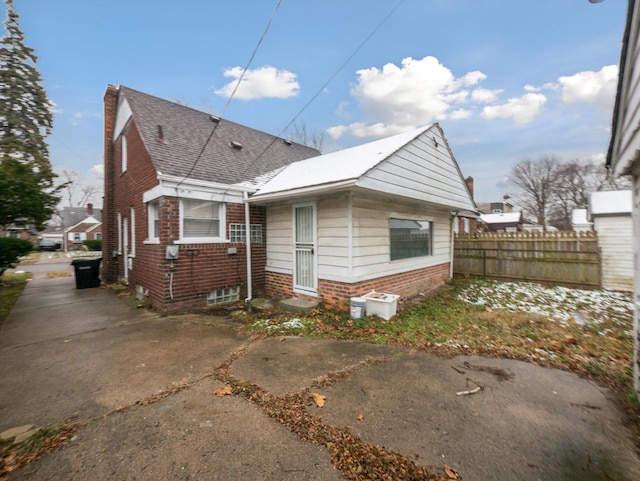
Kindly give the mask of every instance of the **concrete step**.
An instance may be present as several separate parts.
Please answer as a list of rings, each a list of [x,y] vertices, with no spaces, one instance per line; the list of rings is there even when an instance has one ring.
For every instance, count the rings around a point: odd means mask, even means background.
[[[319,306],[317,302],[296,298],[290,298],[285,300],[280,301],[279,305],[282,310],[290,312],[302,312],[307,313]]]

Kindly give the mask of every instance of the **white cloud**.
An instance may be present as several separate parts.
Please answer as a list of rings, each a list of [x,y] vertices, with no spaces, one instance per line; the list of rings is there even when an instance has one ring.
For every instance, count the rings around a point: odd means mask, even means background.
[[[605,66],[598,71],[585,71],[577,73],[571,76],[564,76],[559,78],[558,81],[562,90],[562,99],[565,104],[579,103],[598,104],[604,106],[610,106],[615,98],[618,76],[618,67],[615,65]]]
[[[337,126],[331,127],[326,130],[330,137],[332,137],[334,140],[340,138],[344,133],[348,131],[349,128],[346,126],[341,125]]]
[[[498,118],[512,118],[518,124],[525,124],[531,122],[535,116],[539,114],[547,100],[544,94],[537,93],[526,93],[521,97],[509,99],[505,104],[492,106],[485,106],[480,116],[486,119],[491,120]]]
[[[504,91],[501,89],[492,90],[481,88],[477,88],[472,91],[471,96],[471,100],[475,102],[482,103],[490,103],[495,101],[499,94],[500,94]]]
[[[253,70],[247,70],[242,78],[240,85],[235,93],[234,98],[241,100],[249,100],[261,98],[277,98],[284,99],[297,96],[300,90],[300,86],[296,79],[296,74],[285,70],[279,70],[274,67],[266,66]],[[243,71],[242,67],[235,67],[225,70],[224,76],[235,79],[220,89],[214,90],[215,94],[226,97],[230,97],[239,81]]]
[[[329,134],[336,139],[348,131],[353,135],[359,137],[369,136],[382,137],[441,120],[466,118],[472,114],[470,110],[455,109],[456,105],[468,103],[470,99],[470,93],[465,87],[473,86],[485,79],[487,75],[478,71],[470,72],[458,78],[435,57],[429,56],[420,59],[414,59],[410,57],[403,59],[400,66],[389,63],[380,68],[374,67],[357,71],[358,82],[350,92],[368,119],[375,121],[372,126],[359,122],[344,126],[335,126],[328,130]]]
[[[472,111],[465,109],[458,109],[453,111],[452,111],[449,117],[452,120],[460,120],[469,118],[472,114]]]
[[[92,166],[90,170],[91,174],[98,180],[104,180],[104,165],[101,163]]]

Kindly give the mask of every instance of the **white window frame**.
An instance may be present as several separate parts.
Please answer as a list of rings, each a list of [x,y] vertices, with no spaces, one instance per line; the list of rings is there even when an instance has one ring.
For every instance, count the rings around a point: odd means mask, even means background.
[[[180,198],[180,240],[175,243],[181,244],[199,244],[212,243],[227,242],[225,237],[226,229],[226,206],[224,202],[191,198]],[[184,204],[189,201],[202,202],[210,202],[218,206],[218,236],[189,237],[185,237],[184,232]]]
[[[148,228],[147,239],[144,243],[154,244],[158,244],[160,241],[160,230],[159,203],[159,199],[155,199],[147,203],[147,212]],[[155,231],[157,226],[157,232]]]
[[[121,173],[125,173],[127,171],[128,163],[128,157],[127,140],[125,135],[123,134],[121,137]]]
[[[136,253],[136,229],[135,214],[135,210],[132,206],[130,209],[130,239],[131,245],[129,257],[135,257]]]

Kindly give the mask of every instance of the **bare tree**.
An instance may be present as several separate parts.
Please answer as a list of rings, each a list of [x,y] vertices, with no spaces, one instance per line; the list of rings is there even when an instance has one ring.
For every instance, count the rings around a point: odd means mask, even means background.
[[[513,169],[509,179],[510,184],[516,189],[512,195],[525,210],[536,216],[545,229],[550,225],[561,230],[570,230],[572,226],[572,216],[573,210],[587,207],[589,194],[596,191],[605,190],[617,190],[630,188],[630,182],[628,178],[614,178],[610,176],[602,163],[578,159],[572,160],[564,163],[551,156],[546,156],[534,161],[527,159],[520,161]]]
[[[321,152],[322,152],[325,140],[325,131],[319,132],[314,130],[308,131],[305,121],[301,121],[292,126],[292,130],[288,133],[291,141],[311,147]]]
[[[69,207],[83,206],[92,201],[99,194],[100,190],[98,186],[93,184],[85,184],[81,173],[77,171],[68,169],[63,169],[61,176],[65,180],[61,191],[64,198]]]
[[[586,208],[588,200],[589,193],[594,190],[593,180],[596,169],[596,165],[592,163],[584,162],[577,159],[559,165],[557,173],[557,180],[554,195],[554,200],[549,212],[548,223],[561,230],[570,230],[572,227],[572,213],[574,209],[582,208]]]
[[[560,169],[560,163],[555,157],[545,156],[536,160],[524,159],[514,166],[509,177],[509,183],[516,189],[510,195],[526,210],[537,217],[538,223],[542,225],[543,229],[547,230],[547,215],[556,195],[558,180],[558,173]]]

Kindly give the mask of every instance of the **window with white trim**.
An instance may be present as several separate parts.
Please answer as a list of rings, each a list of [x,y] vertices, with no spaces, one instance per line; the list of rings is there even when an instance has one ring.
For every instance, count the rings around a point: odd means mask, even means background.
[[[229,224],[229,238],[230,242],[242,243],[246,243],[246,224]],[[250,224],[250,239],[251,243],[262,243],[262,224]]]
[[[234,287],[229,287],[217,289],[213,291],[209,291],[207,294],[207,305],[211,306],[212,305],[222,304],[239,300],[239,286],[232,286]]]
[[[148,203],[147,207],[148,225],[148,240],[159,240],[159,200],[155,200]]]
[[[391,218],[389,220],[390,242],[390,261],[432,255],[433,233],[433,222]]]
[[[121,171],[122,173],[126,172],[127,168],[128,159],[127,142],[126,136],[122,135],[121,138]]]
[[[224,204],[217,202],[205,200],[191,199],[181,199],[181,236],[182,240],[203,241],[221,240],[221,231],[220,227],[224,214]]]

